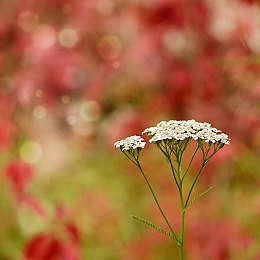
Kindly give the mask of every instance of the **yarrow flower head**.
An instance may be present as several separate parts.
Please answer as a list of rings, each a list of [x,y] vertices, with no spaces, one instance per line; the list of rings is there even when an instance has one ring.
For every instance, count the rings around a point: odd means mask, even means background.
[[[185,121],[186,120],[179,121],[177,120],[163,121],[157,124],[157,126],[148,128],[143,131],[143,134],[146,134],[150,138],[149,143],[170,139],[181,140],[193,138],[195,140],[203,140],[209,143],[215,143],[219,142],[219,143],[230,145],[230,138],[225,134],[221,131],[211,126],[211,124],[207,123],[196,122],[194,119]]]
[[[114,143],[114,145],[116,148],[120,148],[123,152],[125,150],[136,149],[143,149],[145,147],[146,143],[146,142],[142,141],[145,140],[140,136],[138,136],[134,135],[121,140]]]

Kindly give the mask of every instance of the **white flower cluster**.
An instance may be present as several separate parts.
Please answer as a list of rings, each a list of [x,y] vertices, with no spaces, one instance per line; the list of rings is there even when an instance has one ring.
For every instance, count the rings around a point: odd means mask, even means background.
[[[142,141],[145,140],[140,136],[138,136],[134,135],[121,140],[114,143],[114,145],[116,148],[120,148],[123,152],[125,150],[136,149],[140,148],[141,149],[145,147],[146,143],[146,142]]]
[[[155,142],[167,139],[183,140],[188,138],[192,138],[196,140],[200,139],[206,142],[210,142],[214,143],[219,142],[229,145],[230,143],[230,138],[219,130],[211,126],[211,124],[207,123],[196,122],[195,120],[179,121],[175,120],[171,120],[167,122],[163,121],[157,124],[157,126],[148,128],[144,130],[142,134],[146,134],[150,138],[149,142]]]
[[[198,122],[192,119],[193,120],[188,120],[176,121],[178,120],[163,121],[157,124],[157,126],[148,128],[143,131],[142,134],[147,134],[150,143],[165,140],[173,140],[171,139],[180,140],[184,140],[189,138],[193,138],[195,140],[203,140],[206,142],[215,143],[230,144],[230,139],[227,134],[221,133],[223,132],[211,126],[211,124]],[[142,137],[134,135],[121,140],[114,143],[114,146],[121,149],[122,151],[126,150],[135,149],[142,149],[145,147],[146,143]]]

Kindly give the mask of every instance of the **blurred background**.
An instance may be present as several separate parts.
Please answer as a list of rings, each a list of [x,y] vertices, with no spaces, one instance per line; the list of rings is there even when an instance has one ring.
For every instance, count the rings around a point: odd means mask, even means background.
[[[202,174],[193,196],[213,185],[212,191],[192,205],[187,212],[186,241],[187,260],[229,259],[260,260],[260,254],[260,83],[260,8],[258,0],[55,0],[0,0],[0,154],[1,179],[0,200],[0,260],[30,259],[39,260],[59,259],[72,260],[139,260],[178,259],[178,248],[170,239],[131,218],[132,214],[148,219],[154,223],[167,229],[138,170],[113,146],[114,142],[130,135],[139,134],[146,128],[154,125],[165,119],[207,121],[231,137],[231,146],[225,147],[211,160]],[[152,145],[143,151],[141,161],[146,172],[172,225],[178,230],[179,224],[179,204],[176,189],[162,154]]]

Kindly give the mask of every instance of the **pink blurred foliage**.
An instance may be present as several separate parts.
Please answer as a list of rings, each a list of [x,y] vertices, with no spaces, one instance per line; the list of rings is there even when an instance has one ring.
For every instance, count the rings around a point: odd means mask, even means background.
[[[172,241],[156,230],[150,229],[145,232],[137,237],[132,241],[131,240],[127,246],[122,250],[122,259],[126,260],[135,259],[139,260],[146,259],[153,259],[153,258],[156,254],[156,248],[159,248],[164,245],[164,246],[169,244]],[[137,225],[139,224],[138,222]]]
[[[129,135],[139,134],[158,118],[191,119],[206,121],[228,133],[232,140],[232,146],[223,149],[207,167],[207,172],[201,176],[204,181],[210,182],[212,174],[218,165],[225,164],[233,157],[238,157],[246,147],[258,147],[260,143],[259,97],[259,62],[257,58],[259,53],[258,24],[259,7],[257,0],[218,1],[166,0],[140,1],[64,1],[60,0],[36,1],[25,1],[3,1],[0,5],[0,68],[1,72],[0,109],[0,149],[4,151],[12,148],[16,141],[16,134],[32,137],[43,142],[46,147],[57,146],[49,153],[51,158],[64,164],[67,158],[63,153],[64,147],[59,148],[59,144],[50,132],[58,131],[57,135],[65,137],[70,128],[72,136],[91,128],[94,134],[87,138],[87,143],[101,136],[106,146],[112,149],[114,142]],[[234,224],[224,219],[204,223],[198,221],[190,228],[192,234],[188,242],[192,256],[191,260],[212,259],[220,260],[228,259],[230,253],[227,245],[233,241],[246,250],[251,237]],[[55,218],[60,224],[62,236],[57,235],[55,231],[45,231],[30,238],[25,247],[25,259],[60,259],[75,260],[80,259],[81,232],[74,221],[67,223],[68,209],[60,205],[57,209]],[[10,162],[3,170],[5,179],[9,184],[17,207],[27,207],[47,222],[51,219],[42,202],[27,190],[35,175],[33,166],[19,159]],[[117,209],[106,193],[92,190],[82,199],[88,210],[82,210],[82,202],[75,202],[78,211],[87,215],[91,224],[91,232],[94,233],[102,227],[104,231],[100,240],[104,243],[111,243],[115,240],[113,233],[118,225]],[[90,127],[84,123],[74,126],[68,125],[66,120],[75,103],[80,103],[86,100],[93,100],[98,103],[102,114],[99,121]],[[122,259],[151,259],[153,245],[162,243],[161,237],[148,232],[144,236],[128,244]],[[167,195],[171,190],[168,183],[161,174],[157,181],[164,186],[161,191],[165,200],[163,204],[170,216],[176,216],[175,208],[167,208],[168,204],[175,205]],[[30,120],[36,105],[41,105],[47,108],[50,115],[41,125],[37,119]],[[77,40],[74,46],[65,46],[61,39],[65,29],[71,29]],[[156,220],[160,216],[148,206],[148,211]],[[53,121],[58,125],[57,129],[52,127],[46,135],[46,130]],[[173,226],[179,226],[178,220],[172,218]],[[199,161],[195,161],[194,170],[198,167]],[[66,128],[60,121],[67,123]],[[55,165],[51,160],[50,167]]]
[[[36,236],[29,242],[25,251],[26,259],[46,259],[57,258],[59,253],[59,246],[60,248],[59,242],[53,235],[49,234],[41,234]]]
[[[2,91],[0,89],[0,149],[7,149],[11,147],[13,143],[13,139],[17,131],[17,127],[15,123],[13,122],[12,117],[13,114],[15,109],[15,103],[14,105],[11,101],[10,103],[10,97]]]
[[[251,4],[258,3],[258,0],[237,0],[239,1],[246,2],[244,3]]]
[[[84,211],[87,219],[88,219],[88,225],[90,225],[90,228],[96,236],[101,229],[102,231],[102,237],[98,238],[105,244],[114,245],[115,242],[114,237],[113,230],[115,231],[117,226],[119,223],[118,215],[119,213],[116,207],[113,202],[107,194],[102,191],[96,191],[90,190],[86,192],[86,193],[82,201],[78,201],[79,203],[78,207],[82,207],[82,202],[87,206]],[[103,213],[106,212],[106,214]]]
[[[112,115],[106,120],[104,128],[104,134],[106,137],[106,141],[109,148],[113,145],[115,141],[122,139],[130,135],[140,135],[143,128],[142,120],[139,114],[133,110],[131,109],[126,108],[126,109],[120,111]]]
[[[64,205],[60,204],[56,206],[56,210],[55,215],[53,218],[50,215],[45,218],[46,224],[53,223],[50,231],[43,231],[39,233],[32,236],[26,243],[23,251],[25,260],[36,259],[42,260],[55,259],[63,259],[74,260],[81,259],[80,247],[81,243],[81,233],[74,221],[71,217],[71,210]]]
[[[188,231],[187,241],[188,255],[189,259],[194,260],[214,259],[219,260],[229,260],[239,249],[241,253],[248,250],[250,243],[252,240],[251,235],[247,232],[243,230],[232,221],[228,219],[215,220],[203,219],[193,223],[192,227],[190,227]]]
[[[53,219],[47,212],[44,206],[39,199],[29,194],[28,187],[33,179],[34,173],[31,165],[25,162],[20,159],[16,159],[5,166],[3,171],[6,181],[10,183],[11,190],[14,195],[16,210],[18,211],[23,208],[28,209],[39,217],[47,224],[51,221],[55,222],[53,229],[60,229],[58,233],[54,230],[47,233],[44,231],[32,236],[26,243],[24,249],[24,260],[37,259],[42,260],[57,259],[62,259],[75,260],[80,259],[80,250],[79,252],[81,238],[80,237],[80,231],[72,219],[70,219],[70,210],[63,205],[57,205],[55,215]]]
[[[127,246],[123,251],[122,255],[122,259],[127,260],[135,259],[139,260],[146,259],[150,259],[151,257],[151,243],[150,239],[145,239],[145,237],[143,236],[139,237],[141,238],[136,239],[127,245]]]
[[[28,209],[38,216],[45,220],[47,219],[48,215],[46,210],[44,206],[40,201],[40,200],[36,198],[31,195],[25,195],[27,196],[23,196],[23,198],[20,198],[17,205],[18,209],[20,206],[21,208],[24,207],[27,209]]]
[[[11,192],[14,198],[14,202],[17,209],[24,208],[28,209],[43,219],[47,219],[47,213],[42,203],[35,197],[29,193],[28,188],[32,181],[34,176],[34,170],[31,164],[27,163],[20,159],[15,159],[7,164],[3,169],[3,173],[6,181],[9,183]]]
[[[28,185],[29,185],[33,177],[34,172],[33,174],[32,166],[29,164],[19,159],[12,161],[7,165],[6,166],[4,170],[4,175],[6,179],[10,184],[12,190],[17,198],[21,198],[22,197],[26,194]]]
[[[17,102],[17,105],[23,108],[30,107],[35,94],[35,83],[39,77],[39,76],[36,75],[38,74],[36,70],[32,68],[33,69],[25,69],[18,72],[13,76],[13,80],[14,86],[16,90],[14,93],[16,102]]]
[[[183,28],[189,25],[192,20],[193,25],[199,27],[204,26],[207,20],[208,16],[208,10],[206,6],[203,2],[189,1],[181,1],[177,0],[173,2],[166,0],[161,1],[156,1],[147,8],[148,12],[148,20],[152,29],[153,26],[159,26],[157,27],[165,28],[173,26],[179,28]]]
[[[16,128],[12,121],[11,121],[7,119],[1,119],[0,117],[0,149],[5,149],[10,148],[13,142],[13,135],[15,131]]]
[[[237,23],[229,35],[229,41],[219,40],[210,27],[221,12],[222,6],[215,8],[204,1],[168,1],[164,0],[141,4],[131,4],[127,1],[122,4],[103,1],[94,1],[74,2],[69,1],[41,2],[37,5],[27,0],[23,6],[14,3],[16,20],[9,20],[4,16],[2,24],[3,37],[13,32],[13,38],[5,38],[7,48],[18,62],[12,65],[5,75],[11,78],[13,88],[11,92],[17,99],[20,106],[30,108],[39,102],[47,106],[56,105],[64,95],[68,95],[72,100],[80,98],[93,99],[99,102],[105,110],[108,104],[104,96],[109,91],[115,80],[121,83],[123,90],[131,86],[133,93],[143,95],[144,90],[152,93],[143,105],[157,103],[153,108],[154,113],[165,110],[175,117],[200,117],[204,120],[208,115],[200,110],[196,111],[197,107],[203,108],[208,106],[211,110],[219,111],[219,117],[225,114],[227,122],[232,119],[235,106],[227,108],[224,103],[230,100],[234,103],[239,97],[239,91],[228,87],[236,94],[232,97],[225,94],[225,90],[233,77],[237,77],[237,71],[234,66],[224,67],[220,63],[226,59],[245,60],[255,53],[252,47],[254,43],[255,17],[251,24],[247,18],[250,13],[255,14],[255,9],[243,8],[242,1],[238,1],[234,9],[242,15],[237,18]],[[65,28],[72,28],[78,36],[78,43],[72,48],[63,47],[59,41],[60,32]],[[115,98],[114,102],[134,104],[129,100]],[[41,98],[34,97],[40,89],[43,93]],[[53,39],[53,43],[45,46],[44,42]],[[211,112],[211,120],[218,120]],[[55,11],[59,11],[60,17],[55,17]],[[258,68],[256,63],[247,66]],[[12,32],[17,22],[19,28]],[[221,100],[226,95],[227,101]],[[7,13],[12,11],[7,7]],[[145,113],[145,108],[139,109]],[[242,42],[241,37],[247,39]],[[173,39],[177,46],[172,44]],[[49,7],[49,13],[46,17],[47,11]],[[113,55],[118,49],[118,54]]]
[[[169,70],[169,75],[166,76],[168,82],[166,84],[166,89],[165,93],[170,100],[170,103],[174,105],[176,108],[180,109],[185,105],[190,102],[192,93],[191,90],[191,77],[190,73],[187,68],[181,68],[181,66],[177,66],[179,67],[174,67]]]
[[[51,233],[43,233],[36,235],[30,240],[26,246],[24,253],[24,260],[32,260],[36,259],[41,260],[58,259],[71,260],[76,260],[81,259],[78,246],[73,240],[64,241],[55,235]]]

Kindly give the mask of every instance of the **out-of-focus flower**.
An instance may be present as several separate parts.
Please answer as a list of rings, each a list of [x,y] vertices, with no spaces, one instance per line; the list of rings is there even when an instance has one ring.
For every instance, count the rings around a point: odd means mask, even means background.
[[[24,31],[26,32],[30,32],[34,30],[38,24],[39,18],[38,14],[32,11],[27,9],[28,10],[26,10],[22,12],[18,15],[17,23],[20,28]]]
[[[101,58],[105,60],[114,60],[118,58],[121,52],[122,48],[122,44],[120,40],[117,36],[113,35],[103,35],[98,42],[97,47],[98,52]]]
[[[122,139],[126,136],[130,136],[134,133],[139,132],[143,129],[142,122],[140,115],[135,111],[131,109],[121,109],[121,110],[114,113],[109,116],[104,122],[104,128],[103,132],[107,144],[109,148],[110,147],[118,140]]]
[[[63,28],[65,29],[61,30],[58,36],[58,39],[61,46],[65,48],[72,48],[77,44],[78,40],[78,32],[77,34],[76,30],[68,28]]]
[[[35,48],[43,49],[43,50],[51,48],[56,42],[56,33],[53,27],[50,26],[45,24],[40,24],[33,33],[32,38],[33,46],[37,47]]]

